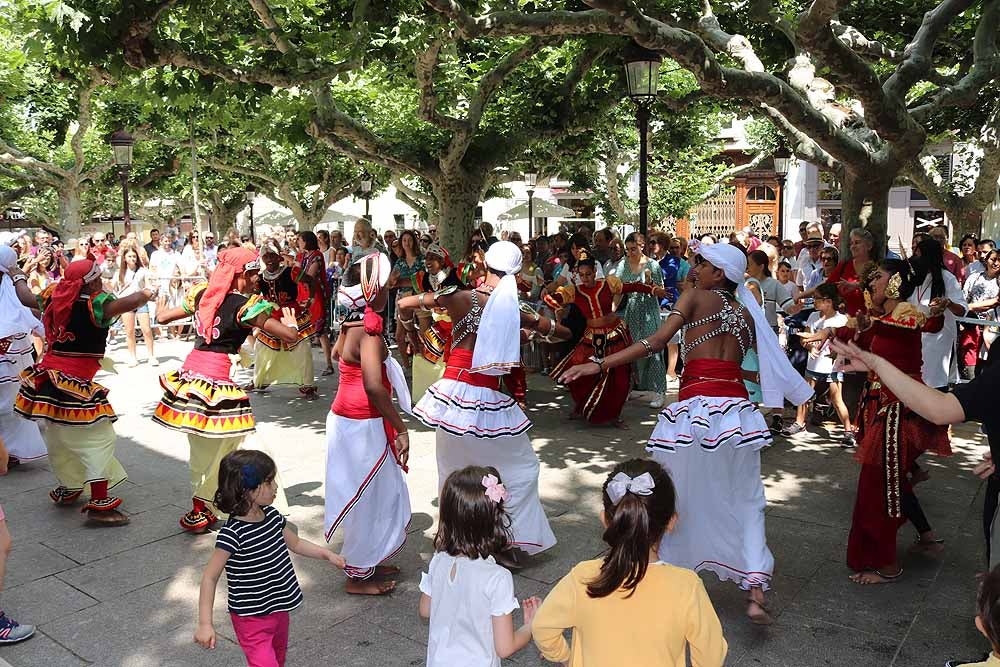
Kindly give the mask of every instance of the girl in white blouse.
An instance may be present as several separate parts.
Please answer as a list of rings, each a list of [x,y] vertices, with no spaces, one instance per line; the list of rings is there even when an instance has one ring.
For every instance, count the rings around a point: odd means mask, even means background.
[[[419,610],[421,617],[430,619],[427,667],[499,667],[501,661],[526,646],[531,638],[530,625],[541,600],[536,597],[524,599],[524,625],[515,631],[512,611],[520,606],[514,594],[512,573],[496,563],[494,556],[511,548],[510,519],[504,505],[510,499],[496,469],[491,467],[468,466],[449,475],[440,494],[439,528],[435,540],[436,552],[420,584],[421,595]]]

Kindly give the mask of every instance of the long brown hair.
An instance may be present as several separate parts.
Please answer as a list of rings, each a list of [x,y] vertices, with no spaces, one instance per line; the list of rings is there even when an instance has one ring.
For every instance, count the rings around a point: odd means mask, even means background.
[[[137,256],[137,261],[136,268],[148,268],[149,264],[147,255],[144,248],[135,241],[130,243],[127,241],[122,243],[119,250],[120,262],[118,280],[119,287],[123,285],[127,268],[127,254],[130,252],[135,252]]]
[[[623,588],[631,595],[645,575],[648,565],[650,549],[658,543],[675,512],[675,489],[669,476],[659,463],[645,459],[632,459],[616,466],[609,475],[603,487],[603,503],[607,527],[602,537],[611,547],[604,558],[599,575],[589,583],[587,589],[589,597],[596,598],[605,597]],[[653,481],[652,494],[640,495],[630,491],[620,498],[617,504],[613,503],[608,492],[608,486],[619,472],[634,479],[648,472]]]
[[[434,542],[435,551],[445,551],[451,556],[465,556],[471,559],[484,558],[501,553],[509,549],[513,540],[510,528],[511,522],[503,501],[495,502],[488,497],[482,480],[485,476],[492,475],[502,482],[498,471],[492,467],[469,466],[451,473],[446,480],[440,495],[439,526]]]

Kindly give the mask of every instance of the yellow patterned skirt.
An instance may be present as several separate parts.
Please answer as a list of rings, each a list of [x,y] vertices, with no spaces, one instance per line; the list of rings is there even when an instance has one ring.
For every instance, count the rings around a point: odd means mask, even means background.
[[[258,337],[254,350],[254,384],[258,389],[275,384],[286,384],[309,387],[315,385],[312,353],[310,344],[295,345],[291,350],[275,350]]]
[[[183,368],[160,376],[160,383],[165,393],[156,408],[153,419],[165,427],[178,431],[207,438],[229,438],[254,432],[255,424],[249,398],[245,391],[232,381],[209,378]]]
[[[20,376],[21,386],[15,401],[14,410],[26,419],[43,420],[57,424],[77,426],[94,424],[102,420],[116,421],[117,417],[107,398],[109,390],[98,383],[70,376],[57,369],[41,369],[34,366],[23,371]]]

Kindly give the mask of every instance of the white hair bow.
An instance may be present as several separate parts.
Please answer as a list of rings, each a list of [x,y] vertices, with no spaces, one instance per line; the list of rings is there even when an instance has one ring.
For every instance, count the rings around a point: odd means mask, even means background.
[[[651,475],[647,472],[636,477],[632,478],[623,472],[618,472],[607,485],[607,492],[611,500],[613,505],[617,505],[626,494],[630,492],[637,495],[647,496],[652,495],[655,484]]]

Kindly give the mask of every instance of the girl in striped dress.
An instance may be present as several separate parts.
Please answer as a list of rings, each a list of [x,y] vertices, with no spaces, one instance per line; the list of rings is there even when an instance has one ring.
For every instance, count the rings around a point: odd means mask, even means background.
[[[204,648],[215,649],[216,635],[212,619],[215,591],[222,572],[226,572],[228,591],[228,607],[236,636],[250,667],[283,667],[287,648],[290,611],[302,605],[302,595],[288,551],[308,557],[326,561],[343,570],[346,561],[339,555],[300,537],[287,526],[285,518],[272,505],[277,495],[276,468],[274,461],[264,453],[256,450],[242,450],[229,453],[221,461],[218,473],[219,486],[214,503],[230,517],[217,535],[216,548],[203,574],[199,598],[199,618],[194,640]]]

